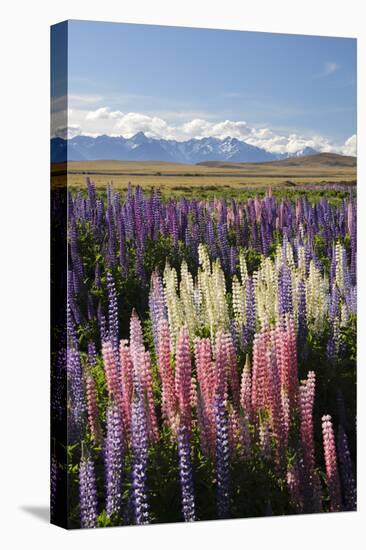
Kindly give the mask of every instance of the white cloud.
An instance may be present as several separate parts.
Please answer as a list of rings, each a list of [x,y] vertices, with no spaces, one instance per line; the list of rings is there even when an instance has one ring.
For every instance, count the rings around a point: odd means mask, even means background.
[[[214,124],[212,128],[213,134],[217,137],[221,138],[224,137],[229,136],[241,139],[248,137],[251,135],[252,130],[245,121],[236,121],[225,120],[225,121]]]
[[[129,137],[141,131],[145,133],[149,137],[162,137],[167,133],[169,133],[169,126],[164,120],[156,116],[152,117],[138,113],[130,112],[120,117],[115,127],[115,128],[119,130],[122,135]]]
[[[123,113],[120,111],[112,111],[107,107],[101,107],[96,110],[92,111],[89,111],[86,116],[86,120],[97,120],[101,119],[114,120],[123,117]]]
[[[287,135],[276,134],[269,129],[264,129],[264,132],[259,133],[254,130],[251,137],[245,141],[256,146],[261,147],[273,153],[294,153],[306,147],[311,147],[321,152],[332,151],[334,150],[334,146],[325,138],[321,136],[311,136],[313,137],[303,136],[293,133]]]
[[[342,154],[347,155],[353,156],[357,156],[357,138],[356,134],[354,134],[346,140],[344,144],[341,149]]]
[[[204,137],[210,134],[210,131],[212,127],[212,123],[203,119],[197,118],[187,122],[183,123],[181,127],[181,131],[189,138],[194,137]]]
[[[104,134],[113,136],[120,135],[131,137],[142,130],[148,137],[170,139],[181,141],[193,138],[214,137],[221,139],[229,136],[274,153],[293,153],[307,147],[311,147],[322,152],[335,152],[356,155],[356,136],[349,137],[344,144],[334,143],[322,136],[317,135],[309,136],[293,132],[278,132],[266,127],[258,128],[251,126],[246,122],[229,120],[219,121],[213,121],[206,118],[196,118],[188,119],[191,113],[187,114],[187,118],[177,117],[168,121],[160,116],[151,116],[143,113],[131,112],[124,113],[118,110],[112,110],[108,107],[101,107],[95,110],[81,110],[73,109],[68,113],[69,121],[69,131],[74,135],[82,134],[93,136]]]

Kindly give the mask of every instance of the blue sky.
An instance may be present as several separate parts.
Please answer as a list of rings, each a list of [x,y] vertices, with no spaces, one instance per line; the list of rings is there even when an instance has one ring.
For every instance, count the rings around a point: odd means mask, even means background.
[[[139,25],[92,22],[72,21],[68,23],[69,62],[68,66],[70,122],[71,133],[108,134],[131,134],[140,129],[153,137],[185,139],[207,135],[222,137],[229,132],[242,139],[269,148],[291,147],[306,141],[324,149],[340,147],[356,133],[356,40],[348,38],[337,38]]]

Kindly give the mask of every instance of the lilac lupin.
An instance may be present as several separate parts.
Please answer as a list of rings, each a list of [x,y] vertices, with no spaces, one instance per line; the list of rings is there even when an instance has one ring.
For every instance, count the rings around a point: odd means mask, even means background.
[[[80,504],[80,524],[82,528],[95,528],[96,526],[98,514],[97,507],[97,495],[94,465],[92,459],[89,457],[82,457],[79,468],[79,482]]]
[[[133,461],[132,466],[132,485],[133,497],[134,515],[135,523],[139,525],[149,523],[149,509],[147,493],[146,479],[148,442],[146,415],[142,399],[138,395],[133,399],[132,406],[132,457]]]
[[[51,364],[51,407],[53,420],[62,421],[66,413],[65,406],[67,390],[66,386],[67,364],[67,350],[63,348],[58,351],[55,362]]]
[[[192,468],[191,453],[190,435],[185,425],[181,425],[178,429],[177,439],[178,443],[179,467],[181,485],[182,495],[182,505],[183,517],[186,522],[195,521],[196,518],[195,513],[195,507]]]
[[[76,223],[73,219],[71,222],[70,237],[70,256],[72,261],[73,269],[79,283],[83,279],[83,266],[78,250],[78,232]]]
[[[124,457],[124,451],[122,425],[120,412],[115,403],[111,403],[107,409],[107,433],[105,441],[105,464],[106,486],[106,511],[109,516],[119,513],[121,509],[122,493],[122,486],[121,488]]]
[[[219,395],[215,396],[214,410],[216,426],[216,464],[217,486],[217,509],[218,517],[222,519],[229,517],[230,509],[230,496],[229,492],[230,474],[230,455],[229,444],[228,421],[223,398]]]
[[[292,311],[292,289],[291,274],[289,268],[285,265],[283,265],[279,275],[279,311],[281,316]]]
[[[246,290],[246,322],[245,329],[246,341],[246,345],[251,345],[253,341],[254,336],[256,327],[256,320],[255,301],[254,286],[252,277],[250,276],[247,281]]]
[[[153,335],[155,348],[156,352],[158,348],[158,341],[159,337],[158,332],[158,328],[160,321],[167,318],[166,304],[165,304],[163,283],[159,274],[157,271],[153,271],[151,278],[151,284],[149,296],[149,307],[150,315],[152,323]]]
[[[298,338],[301,343],[304,339],[306,334],[306,299],[305,284],[303,279],[301,279],[298,284],[297,288],[298,300]]]
[[[77,349],[70,348],[67,352],[67,376],[69,393],[71,414],[70,413],[71,427],[70,435],[80,436],[84,427],[86,411],[86,407],[85,390],[80,355]]]
[[[108,304],[108,310],[109,338],[112,343],[113,349],[116,355],[116,360],[118,365],[118,338],[119,334],[118,313],[117,295],[114,280],[112,275],[108,270],[107,275]]]

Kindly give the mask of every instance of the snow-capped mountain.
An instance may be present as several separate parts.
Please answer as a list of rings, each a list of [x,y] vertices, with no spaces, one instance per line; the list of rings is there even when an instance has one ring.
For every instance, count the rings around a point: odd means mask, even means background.
[[[64,162],[68,157],[68,160],[120,160],[143,161],[162,161],[192,164],[209,161],[252,162],[266,162],[286,158],[290,155],[273,154],[262,148],[256,147],[236,138],[228,137],[221,139],[210,137],[199,139],[192,139],[181,142],[174,140],[167,140],[147,137],[142,131],[130,138],[114,137],[104,135],[96,137],[82,136],[77,136],[68,140],[57,138],[51,139],[51,162]],[[314,149],[307,147],[293,155],[300,156],[317,153]]]

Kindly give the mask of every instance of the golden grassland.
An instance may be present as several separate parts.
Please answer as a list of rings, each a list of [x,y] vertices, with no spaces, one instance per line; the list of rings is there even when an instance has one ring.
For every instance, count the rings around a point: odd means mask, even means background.
[[[146,161],[137,162],[123,161],[73,161],[52,166],[52,186],[66,185],[66,176],[68,186],[76,188],[85,186],[86,177],[90,177],[98,189],[105,189],[108,183],[112,182],[115,189],[125,190],[130,182],[134,185],[139,185],[146,189],[153,187],[159,187],[164,194],[183,194],[193,192],[202,189],[210,190],[221,189],[237,191],[259,186],[264,187],[291,187],[308,184],[351,183],[356,183],[356,161],[351,157],[341,157],[337,155],[322,154],[300,159],[292,159],[267,163],[229,163],[209,162],[205,164],[193,165]]]

